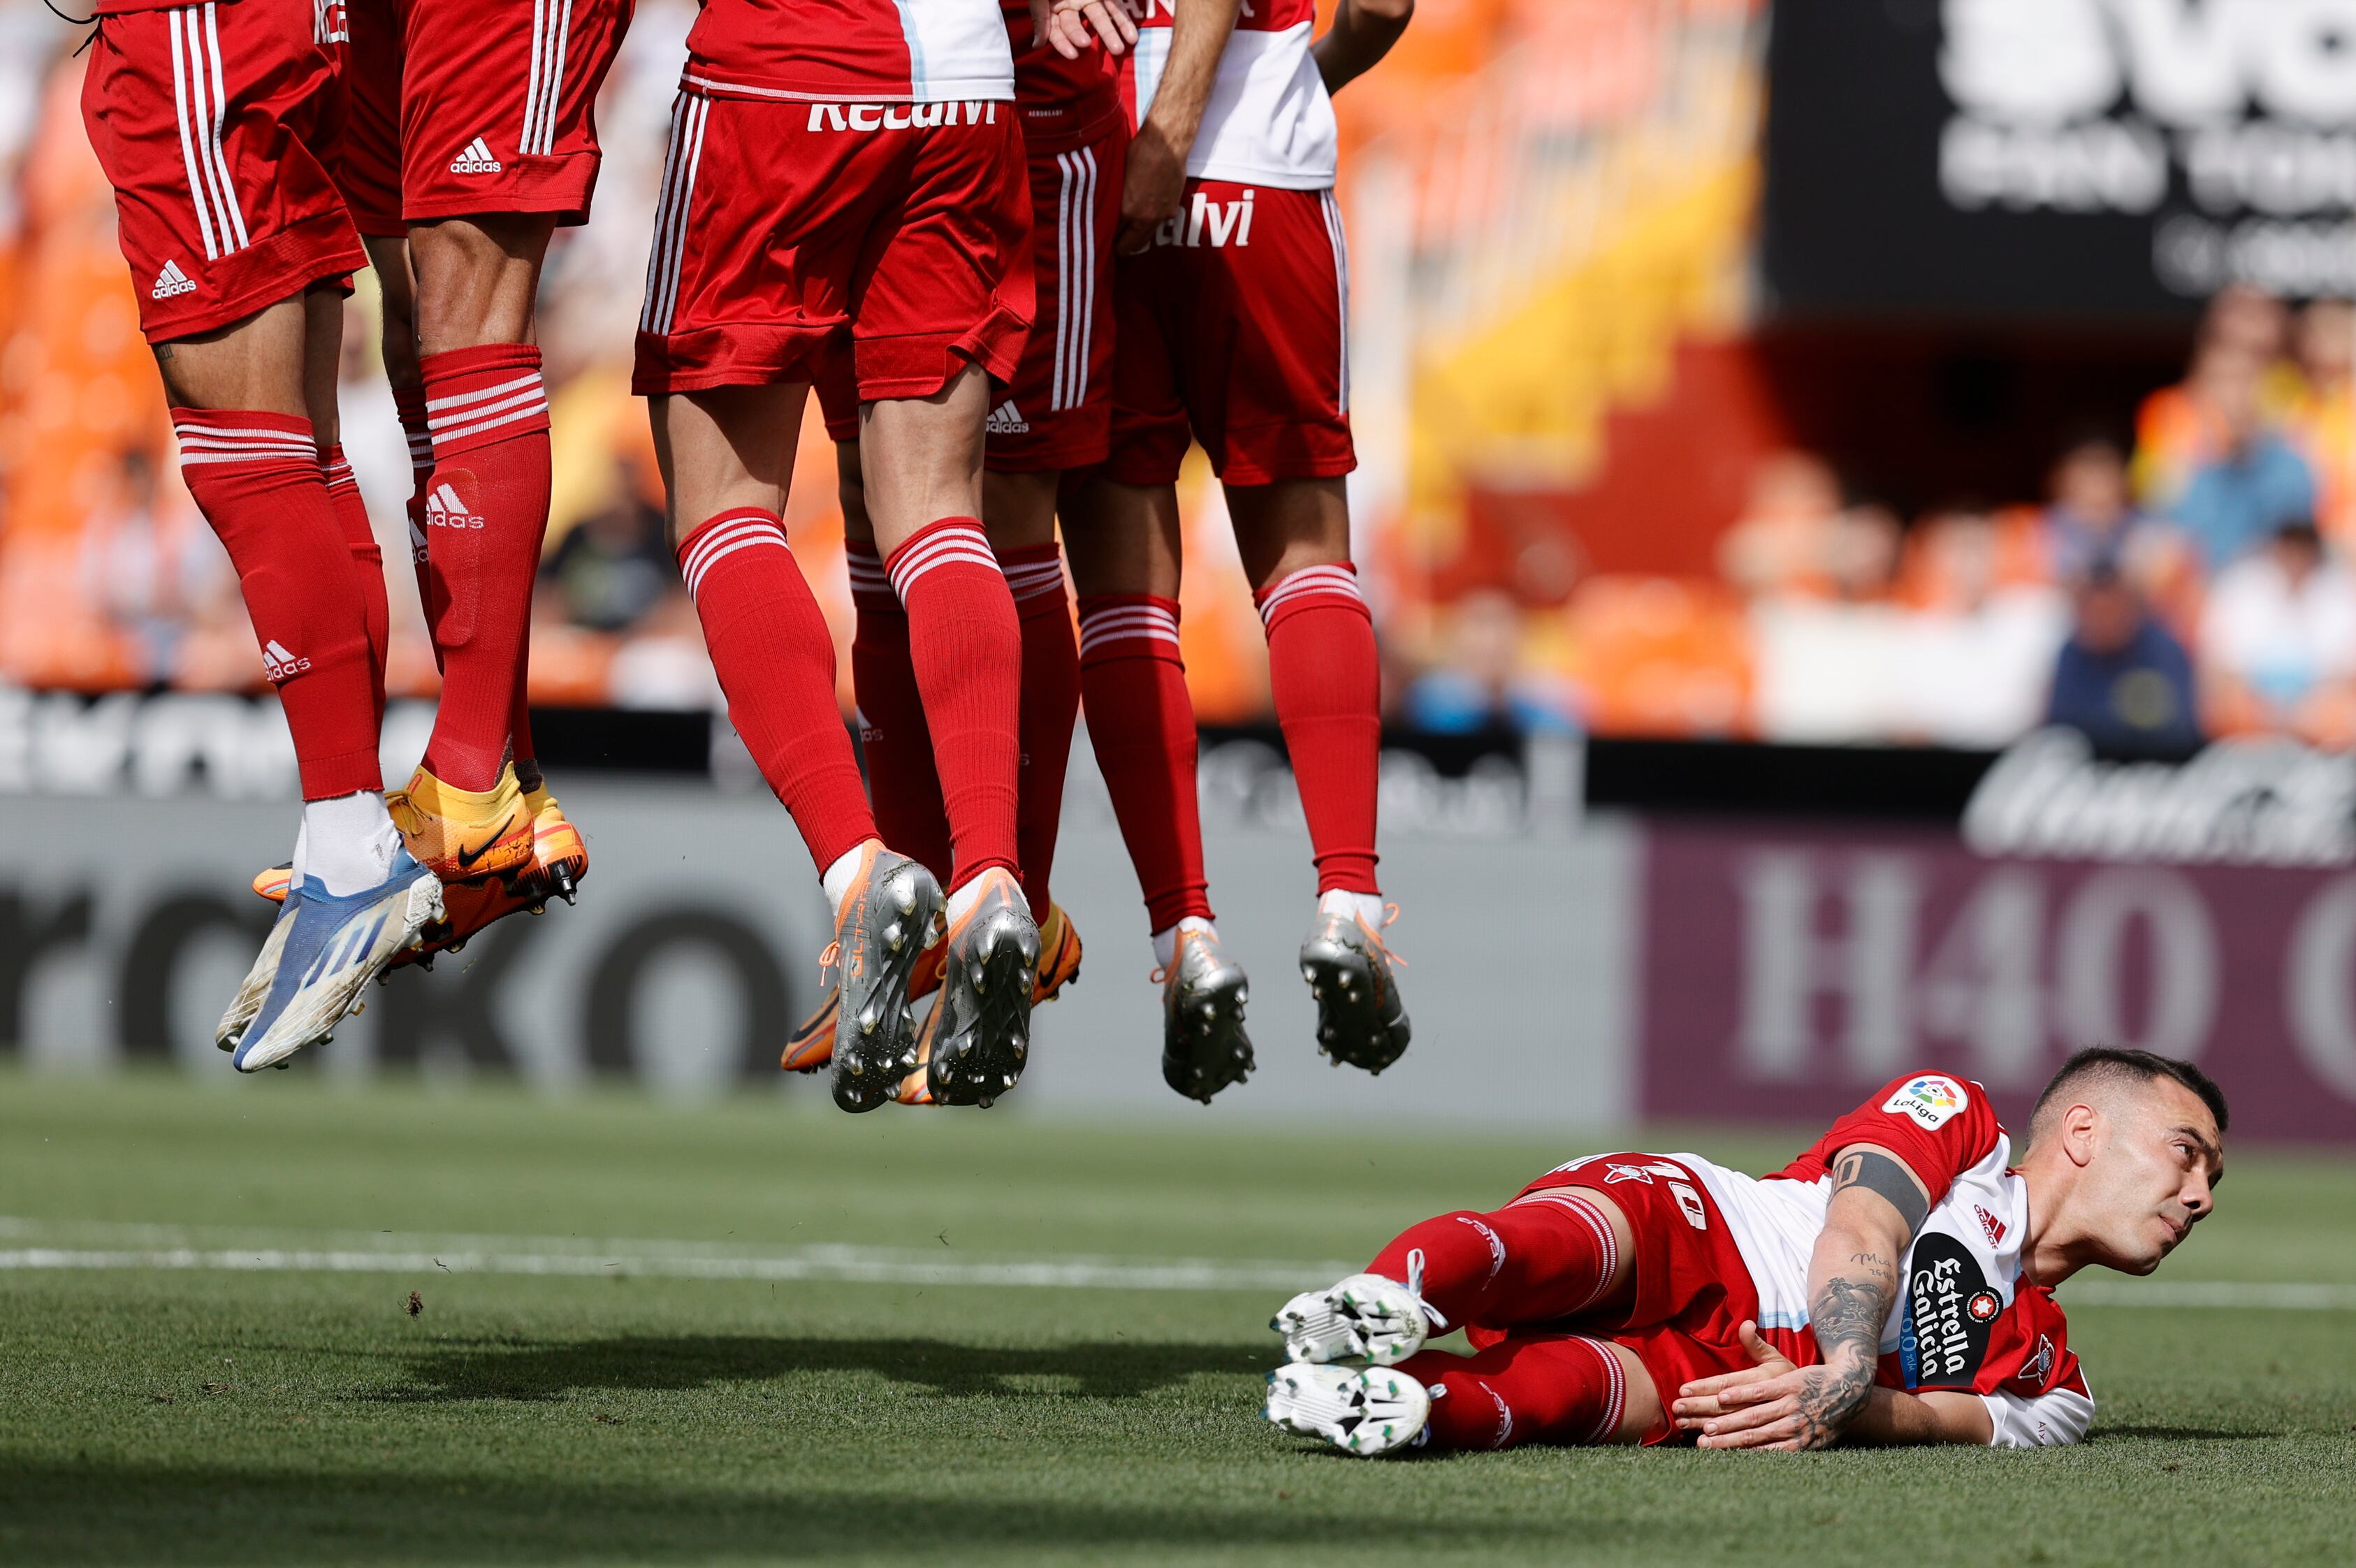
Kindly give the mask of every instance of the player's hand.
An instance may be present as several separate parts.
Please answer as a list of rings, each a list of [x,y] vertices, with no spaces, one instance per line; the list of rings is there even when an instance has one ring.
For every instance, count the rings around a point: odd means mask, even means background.
[[[1720,1413],[1700,1417],[1698,1444],[1704,1448],[1760,1448],[1802,1450],[1828,1447],[1837,1441],[1871,1386],[1873,1368],[1870,1362],[1849,1357],[1838,1364],[1797,1368],[1785,1361],[1782,1371],[1771,1370],[1765,1363],[1752,1371],[1702,1381],[1722,1385],[1697,1397],[1716,1400]],[[1752,1326],[1744,1343],[1755,1359],[1769,1350]]]
[[[1149,117],[1128,148],[1119,223],[1116,238],[1116,253],[1131,256],[1150,248],[1156,230],[1180,211],[1185,179],[1184,157],[1173,147],[1166,133]]]
[[[1125,6],[1108,0],[1029,0],[1033,27],[1032,48],[1049,45],[1066,59],[1076,59],[1098,39],[1108,54],[1119,57],[1136,41],[1137,30]]]
[[[1679,1430],[1699,1431],[1706,1422],[1738,1408],[1719,1398],[1724,1391],[1777,1379],[1796,1369],[1796,1366],[1761,1336],[1754,1322],[1745,1321],[1739,1326],[1739,1341],[1757,1364],[1751,1368],[1683,1383],[1670,1411]]]

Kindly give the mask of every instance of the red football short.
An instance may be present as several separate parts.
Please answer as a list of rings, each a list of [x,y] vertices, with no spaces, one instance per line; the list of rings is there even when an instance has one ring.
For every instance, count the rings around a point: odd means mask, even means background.
[[[564,224],[584,221],[602,158],[594,121],[594,103],[630,21],[633,0],[398,0],[402,27],[400,143],[402,216],[412,221],[481,214],[552,213]]]
[[[1013,375],[1032,316],[1031,235],[1020,131],[1011,103],[883,104],[751,101],[683,90],[675,113],[638,337],[633,392],[646,395],[814,379],[825,340],[849,329],[856,400],[923,397],[938,392],[968,360],[1001,381]]]
[[[102,19],[82,89],[81,106],[91,144],[116,193],[120,247],[131,270],[146,340],[159,343],[230,325],[319,282],[369,264],[326,163],[340,131],[341,103],[330,55],[318,40],[312,0],[215,0],[176,8],[109,15]]]
[[[1356,466],[1348,419],[1347,256],[1339,211],[1330,191],[1283,189],[1190,178],[1182,208],[1143,255],[1122,258],[1118,270],[1111,478],[1126,484],[1158,485],[1174,482],[1191,435],[1204,446],[1219,478],[1234,486],[1346,474]]]
[[[1758,1297],[1740,1251],[1706,1187],[1677,1163],[1649,1153],[1619,1153],[1592,1156],[1532,1182],[1515,1202],[1542,1201],[1547,1189],[1583,1187],[1601,1191],[1622,1210],[1631,1229],[1636,1295],[1624,1315],[1588,1316],[1541,1329],[1468,1327],[1467,1338],[1479,1348],[1506,1338],[1568,1331],[1612,1340],[1634,1352],[1649,1372],[1665,1410],[1686,1381],[1751,1367],[1755,1362],[1739,1342],[1739,1325],[1762,1316]],[[1791,1331],[1762,1324],[1765,1337],[1804,1362],[1813,1361],[1812,1346],[1799,1347]],[[1681,1434],[1666,1433],[1647,1440],[1663,1441]]]
[[[339,61],[347,101],[344,132],[334,165],[334,174],[359,233],[368,237],[402,237],[407,232],[402,211],[401,110],[403,40],[395,0],[344,0],[345,34]]]
[[[1068,150],[1032,153],[1027,159],[1033,213],[1033,319],[1012,379],[995,392],[987,427],[986,468],[1001,473],[1057,471],[1102,464],[1109,453],[1113,348],[1112,263],[1129,130],[1118,117],[1101,137]],[[829,435],[839,443],[858,438],[857,396],[848,344],[831,341],[817,364],[815,383]]]

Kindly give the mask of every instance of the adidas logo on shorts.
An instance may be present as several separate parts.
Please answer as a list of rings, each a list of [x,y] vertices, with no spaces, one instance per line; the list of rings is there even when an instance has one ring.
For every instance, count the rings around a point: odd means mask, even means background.
[[[305,657],[299,657],[292,653],[274,639],[266,641],[262,652],[266,676],[273,682],[282,682],[312,667],[312,661]]]
[[[1010,397],[991,412],[986,422],[986,435],[1016,435],[1028,433],[1030,427]]]
[[[448,166],[451,172],[460,174],[487,174],[500,172],[504,166],[479,134]]]
[[[176,260],[167,260],[157,275],[151,291],[151,297],[156,300],[167,299],[196,291],[197,285],[180,268]]]
[[[430,527],[481,530],[486,525],[483,516],[471,513],[449,484],[445,482],[435,487],[428,495],[425,510],[425,522]]]

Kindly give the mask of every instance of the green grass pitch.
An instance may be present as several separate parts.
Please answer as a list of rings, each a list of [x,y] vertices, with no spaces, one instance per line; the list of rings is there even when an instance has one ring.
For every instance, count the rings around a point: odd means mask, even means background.
[[[1398,1143],[1168,1126],[1087,1128],[964,1112],[835,1115],[810,1095],[689,1109],[601,1092],[550,1102],[502,1087],[340,1090],[314,1072],[234,1082],[0,1075],[0,1563],[385,1564],[824,1562],[1686,1564],[2310,1563],[2356,1560],[2356,1165],[2234,1151],[2220,1209],[2160,1280],[2323,1283],[2321,1310],[2104,1305],[2073,1307],[2073,1330],[2101,1405],[2094,1441],[2075,1451],[1747,1455],[1544,1449],[1378,1464],[1344,1458],[1273,1432],[1256,1413],[1281,1287],[1193,1288],[1141,1273],[1172,1259],[1290,1262],[1361,1259],[1401,1224],[1432,1211],[1502,1201],[1523,1179],[1599,1140],[1412,1136]],[[704,1244],[675,1255],[817,1259],[812,1278],[678,1278],[669,1263],[561,1275],[494,1273],[418,1258],[390,1269],[25,1268],[36,1253],[335,1252],[476,1247],[520,1253],[616,1238]],[[1112,1259],[1098,1283],[1065,1288],[926,1277],[1076,1254]],[[1757,1166],[1796,1143],[1690,1134],[1649,1140]],[[840,1277],[879,1257],[901,1272],[884,1280]]]

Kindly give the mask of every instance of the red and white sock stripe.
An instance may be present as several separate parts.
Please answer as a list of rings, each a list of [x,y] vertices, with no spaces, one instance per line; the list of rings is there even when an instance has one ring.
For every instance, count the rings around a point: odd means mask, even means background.
[[[682,575],[691,598],[696,596],[706,575],[718,562],[743,550],[767,547],[788,550],[787,536],[776,514],[757,509],[742,509],[715,515],[682,541],[678,553]]]
[[[359,486],[351,467],[339,445],[330,448],[327,458],[321,462],[322,475],[331,494],[358,493]]]
[[[1517,1197],[1508,1207],[1540,1204],[1558,1207],[1579,1219],[1593,1235],[1601,1261],[1595,1288],[1573,1311],[1584,1311],[1604,1294],[1618,1268],[1618,1251],[1615,1234],[1607,1216],[1592,1201],[1578,1194],[1559,1188],[1544,1188]]]
[[[427,399],[426,405],[430,451],[452,447],[503,428],[536,419],[544,426],[549,411],[542,374],[535,367],[521,373],[501,376],[488,384]]]
[[[1083,660],[1111,657],[1119,653],[1159,653],[1175,660],[1181,646],[1177,602],[1141,596],[1108,596],[1101,599],[1092,596],[1082,602],[1080,618],[1080,650]]]
[[[1601,1364],[1605,1378],[1606,1394],[1599,1419],[1586,1440],[1590,1445],[1607,1443],[1615,1435],[1624,1415],[1627,1389],[1625,1370],[1613,1348],[1607,1343],[1582,1337],[1579,1341],[1594,1353]]]
[[[983,566],[996,574],[1001,569],[980,522],[965,519],[946,519],[919,530],[893,553],[886,564],[891,584],[905,606],[912,585],[923,576],[944,566],[965,564]]]
[[[852,541],[846,543],[848,573],[854,606],[862,610],[879,609],[895,612],[902,608],[880,554],[873,543]]]
[[[1272,626],[1280,615],[1322,604],[1347,604],[1365,613],[1365,602],[1351,563],[1307,567],[1293,572],[1255,596],[1264,626]]]
[[[1041,560],[1028,560],[1001,564],[1013,598],[1017,606],[1049,596],[1059,596],[1064,592],[1065,579],[1060,553]]]
[[[320,461],[309,422],[296,417],[257,413],[173,410],[172,416],[183,467],[241,463],[273,463],[293,461],[316,467]]]

